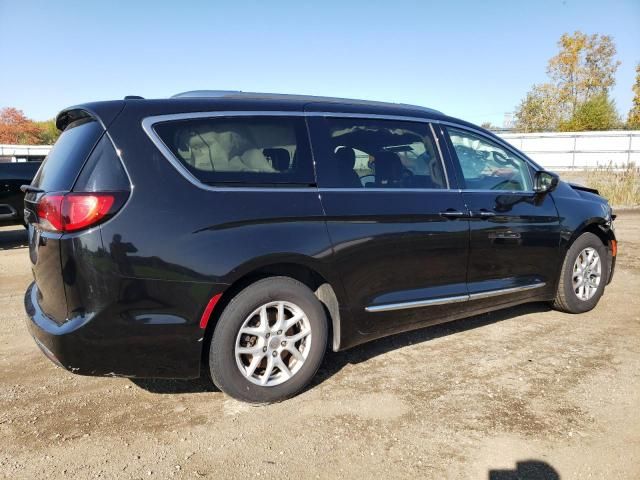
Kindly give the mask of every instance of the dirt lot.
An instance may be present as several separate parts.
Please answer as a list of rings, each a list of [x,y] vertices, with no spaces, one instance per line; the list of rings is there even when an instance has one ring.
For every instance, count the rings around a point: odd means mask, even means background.
[[[595,311],[578,316],[557,313],[538,303],[390,338],[337,354],[329,353],[315,385],[297,398],[273,406],[251,407],[229,399],[203,382],[149,381],[75,376],[54,366],[40,353],[24,327],[23,293],[31,278],[23,230],[0,229],[0,476],[7,478],[281,478],[361,478],[584,479],[640,479],[640,212],[622,212],[616,222],[620,245],[619,270]]]

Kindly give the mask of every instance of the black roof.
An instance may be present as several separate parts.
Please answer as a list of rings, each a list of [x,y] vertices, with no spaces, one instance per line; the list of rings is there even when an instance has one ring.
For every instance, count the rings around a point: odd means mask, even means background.
[[[234,91],[225,90],[195,90],[176,94],[171,97],[173,99],[192,98],[207,99],[217,98],[260,101],[258,100],[267,100],[296,103],[299,107],[317,103],[343,105],[349,105],[368,106],[390,108],[405,108],[413,111],[417,110],[432,114],[443,115],[443,113],[434,109],[413,105],[398,103],[365,100],[333,97],[329,97],[308,95],[288,94],[266,93]]]
[[[142,118],[155,115],[209,111],[286,111],[332,112],[414,117],[438,120],[447,120],[472,126],[472,124],[450,117],[436,110],[419,106],[397,103],[317,96],[243,92],[235,91],[197,90],[178,94],[170,98],[158,99],[146,99],[135,96],[129,96],[122,100],[86,103],[65,109],[58,115],[57,122],[58,127],[63,129],[76,115],[76,111],[88,111],[100,119],[106,128],[121,111]]]

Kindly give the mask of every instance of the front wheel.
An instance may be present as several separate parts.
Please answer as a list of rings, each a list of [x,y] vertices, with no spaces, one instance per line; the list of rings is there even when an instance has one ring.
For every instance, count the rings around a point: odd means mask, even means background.
[[[209,365],[213,381],[222,391],[239,400],[254,403],[267,403],[281,401],[294,395],[308,384],[321,364],[326,349],[328,332],[326,315],[320,302],[310,289],[296,280],[286,277],[271,277],[251,284],[234,297],[224,310],[215,329],[210,347]]]
[[[559,279],[557,292],[553,305],[556,309],[570,313],[581,313],[591,310],[596,306],[604,291],[608,275],[607,251],[605,246],[597,236],[591,233],[584,233],[574,242],[567,252]]]

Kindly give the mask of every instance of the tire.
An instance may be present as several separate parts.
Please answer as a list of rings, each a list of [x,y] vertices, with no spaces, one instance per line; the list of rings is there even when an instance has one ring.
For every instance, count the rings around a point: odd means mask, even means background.
[[[212,380],[218,388],[233,398],[250,403],[269,403],[281,401],[293,396],[309,384],[322,362],[327,347],[328,327],[326,315],[321,303],[310,289],[299,281],[286,277],[270,277],[253,283],[237,294],[223,311],[214,331],[210,345],[209,366]],[[236,355],[236,347],[252,350],[255,354]],[[262,313],[266,312],[268,332],[263,330]],[[279,317],[292,324],[281,323],[278,331]],[[266,374],[271,363],[271,375]],[[294,342],[296,335],[303,338]],[[292,348],[299,354],[294,356]],[[292,323],[299,317],[298,323]],[[264,385],[265,378],[269,382]]]
[[[568,313],[582,313],[591,310],[596,306],[604,291],[609,271],[607,249],[598,236],[591,233],[584,233],[576,239],[567,252],[565,257],[560,275],[556,296],[552,306],[556,309]],[[598,254],[600,261],[600,276],[597,288],[590,287],[591,292],[585,296],[584,292],[574,288],[574,278],[578,278],[574,273],[577,258],[582,254],[581,260],[585,260],[584,249],[591,249]],[[592,273],[590,279],[594,278]]]

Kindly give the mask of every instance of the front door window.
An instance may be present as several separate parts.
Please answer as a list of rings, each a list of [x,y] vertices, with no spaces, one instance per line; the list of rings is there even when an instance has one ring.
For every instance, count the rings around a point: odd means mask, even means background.
[[[449,135],[461,168],[465,183],[466,189],[479,190],[532,191],[530,171],[526,162],[488,139],[464,130],[452,128],[448,128]]]

